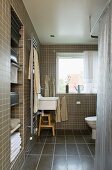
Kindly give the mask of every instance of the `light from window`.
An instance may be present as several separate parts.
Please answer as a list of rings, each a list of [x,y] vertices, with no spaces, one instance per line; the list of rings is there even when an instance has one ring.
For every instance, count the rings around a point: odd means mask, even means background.
[[[57,89],[57,93],[66,93],[66,87],[67,83],[69,86],[69,93],[73,93],[77,92],[78,88],[78,86],[79,84],[81,88],[82,86],[82,90],[83,92],[84,80],[84,60],[83,53],[57,53],[57,87],[56,85]]]

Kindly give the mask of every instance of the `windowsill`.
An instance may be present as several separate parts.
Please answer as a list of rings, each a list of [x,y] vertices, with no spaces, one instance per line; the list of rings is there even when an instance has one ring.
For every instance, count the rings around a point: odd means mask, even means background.
[[[55,93],[58,95],[62,95],[60,94],[64,95],[62,94],[69,95],[97,95],[97,93]]]

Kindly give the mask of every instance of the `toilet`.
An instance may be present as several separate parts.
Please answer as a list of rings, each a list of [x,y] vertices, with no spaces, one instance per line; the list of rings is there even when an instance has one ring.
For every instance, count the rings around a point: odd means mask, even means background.
[[[97,117],[96,116],[92,116],[90,117],[86,117],[85,120],[88,125],[88,126],[92,128],[92,139],[96,139],[96,123]]]

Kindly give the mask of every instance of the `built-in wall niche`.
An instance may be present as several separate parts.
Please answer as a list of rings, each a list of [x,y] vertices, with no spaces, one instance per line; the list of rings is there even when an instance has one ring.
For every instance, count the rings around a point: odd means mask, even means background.
[[[24,46],[23,48],[24,33],[24,29],[22,23],[13,8],[11,8],[11,41],[10,60],[11,69],[10,82],[10,87],[11,91],[10,95],[11,101],[10,105],[11,105],[11,126],[10,146],[11,154],[10,160],[12,168],[13,167],[15,162],[18,158],[18,156],[22,153],[23,149],[23,126],[24,128],[23,123],[24,112],[23,101],[24,103],[23,96],[24,96],[23,93],[24,93],[23,89],[23,83],[24,77],[23,70]]]

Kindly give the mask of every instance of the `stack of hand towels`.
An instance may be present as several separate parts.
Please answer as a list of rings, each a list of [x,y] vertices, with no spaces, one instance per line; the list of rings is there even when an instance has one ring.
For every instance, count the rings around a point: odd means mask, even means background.
[[[11,135],[11,140],[10,138],[11,142],[10,141],[11,145],[11,151],[10,162],[12,162],[16,157],[20,151],[21,147],[21,137],[19,132],[15,132],[15,133]]]

